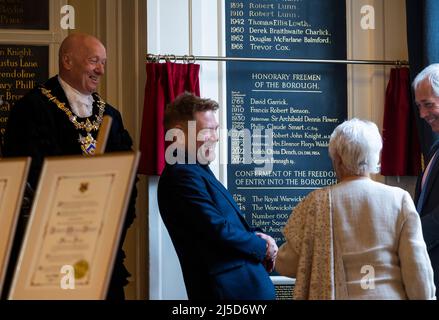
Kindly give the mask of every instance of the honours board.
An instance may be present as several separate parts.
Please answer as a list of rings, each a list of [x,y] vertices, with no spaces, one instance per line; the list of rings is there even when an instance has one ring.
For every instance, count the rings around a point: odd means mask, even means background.
[[[265,62],[227,62],[227,126],[229,131],[227,182],[229,190],[237,202],[250,225],[259,227],[272,236],[279,245],[284,241],[281,231],[294,206],[313,190],[335,183],[336,179],[328,153],[328,144],[330,135],[336,126],[347,118],[347,82],[346,65],[340,64]],[[318,0],[257,0],[245,1],[229,0],[225,2],[226,56],[231,57],[262,58],[346,59],[346,21],[345,2],[337,0],[324,1]]]

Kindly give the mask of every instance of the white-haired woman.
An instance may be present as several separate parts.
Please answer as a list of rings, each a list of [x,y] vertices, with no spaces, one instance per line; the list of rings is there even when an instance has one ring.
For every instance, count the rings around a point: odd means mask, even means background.
[[[435,299],[435,289],[431,264],[422,235],[420,220],[410,195],[402,189],[385,185],[372,180],[369,174],[378,172],[382,141],[377,126],[372,122],[353,119],[343,123],[336,128],[330,138],[329,151],[338,180],[337,184],[313,191],[295,207],[283,231],[286,241],[280,248],[276,260],[276,270],[282,275],[296,277],[296,282],[294,299]]]

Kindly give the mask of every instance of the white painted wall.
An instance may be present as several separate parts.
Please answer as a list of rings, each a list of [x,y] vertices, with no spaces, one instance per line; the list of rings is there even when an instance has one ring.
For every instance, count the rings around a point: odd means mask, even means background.
[[[160,217],[157,201],[157,189],[158,177],[150,177],[148,181],[149,205],[148,203],[149,215],[149,257],[150,261],[149,276],[150,281],[149,298],[153,300],[165,299],[169,300],[176,299],[187,299],[179,262],[166,229]],[[188,11],[188,5],[187,1],[170,0],[149,0],[147,3],[147,49],[149,53],[174,54],[183,55],[189,53]]]

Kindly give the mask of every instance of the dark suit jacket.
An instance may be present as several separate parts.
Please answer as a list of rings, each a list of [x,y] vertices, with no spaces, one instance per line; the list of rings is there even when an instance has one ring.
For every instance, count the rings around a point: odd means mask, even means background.
[[[438,296],[439,280],[439,155],[438,153],[431,166],[430,172],[425,182],[424,190],[421,190],[422,173],[418,178],[415,196],[415,203],[421,218],[423,234],[434,272],[434,277],[436,289],[436,296]],[[429,161],[439,147],[439,141],[432,146],[430,154],[427,161]]]
[[[274,299],[274,287],[267,273],[261,263],[266,255],[266,242],[255,235],[254,230],[249,227],[232,197],[224,187],[215,177],[208,166],[197,164],[176,164],[166,166],[159,181],[158,190],[158,201],[161,215],[169,233],[179,258],[189,299]]]
[[[31,156],[32,160],[28,180],[31,190],[35,190],[44,158],[48,156],[71,155],[81,155],[82,151],[78,141],[79,133],[85,136],[86,132],[77,130],[64,111],[60,110],[55,103],[48,101],[37,86],[16,103],[11,110],[4,138],[3,155],[9,157]],[[128,283],[127,279],[130,275],[123,264],[125,255],[122,249],[122,245],[128,228],[135,218],[135,199],[138,192],[134,186],[123,230],[109,290],[109,297],[123,298],[123,287]],[[106,152],[131,150],[132,142],[130,135],[124,127],[120,113],[110,105],[106,103],[104,115],[112,116],[112,124],[107,143]],[[56,75],[47,81],[44,86],[51,91],[52,95],[56,97],[70,109],[69,103]],[[28,210],[22,210],[17,229],[11,261],[16,257],[28,218]],[[97,103],[93,104],[93,115],[98,113]],[[92,134],[96,140],[97,131],[92,131]],[[82,121],[79,117],[77,121]],[[28,191],[27,196],[31,196]]]

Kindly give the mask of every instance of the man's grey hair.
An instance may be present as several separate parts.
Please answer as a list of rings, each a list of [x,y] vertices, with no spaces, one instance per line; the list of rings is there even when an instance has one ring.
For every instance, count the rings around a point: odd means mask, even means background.
[[[423,80],[428,79],[431,86],[433,92],[435,96],[439,97],[439,63],[435,63],[430,65],[425,68],[417,75],[413,81],[412,86],[412,87],[415,92],[419,85]]]
[[[375,123],[368,121],[355,118],[344,122],[335,128],[330,138],[329,145],[329,154],[332,160],[338,154],[345,169],[352,175],[362,175],[372,173],[378,173],[380,170],[379,160],[382,147],[382,139],[378,129]]]

